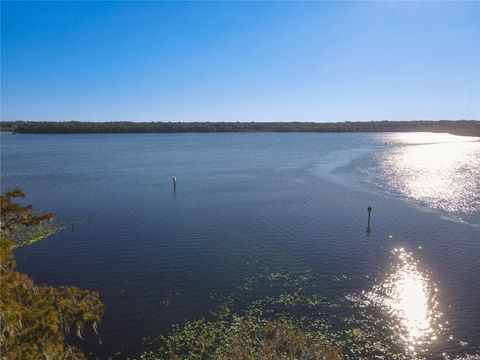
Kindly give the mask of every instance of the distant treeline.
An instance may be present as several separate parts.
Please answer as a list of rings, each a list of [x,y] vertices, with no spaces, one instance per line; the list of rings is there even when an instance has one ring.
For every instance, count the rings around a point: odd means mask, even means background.
[[[75,121],[59,122],[42,122],[8,121],[1,122],[1,131],[13,131],[19,133],[43,133],[47,134],[64,133],[172,133],[201,132],[439,132],[460,135],[480,136],[480,120],[461,120],[455,121],[441,120],[439,121],[383,121],[361,122],[332,122],[328,123],[306,122],[79,122]]]

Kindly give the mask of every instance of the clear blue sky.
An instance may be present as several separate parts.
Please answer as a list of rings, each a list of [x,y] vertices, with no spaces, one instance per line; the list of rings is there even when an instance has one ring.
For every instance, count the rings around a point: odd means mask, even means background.
[[[1,120],[160,121],[330,121],[436,119],[480,119],[480,2],[369,2],[263,3],[247,2],[229,3],[101,2],[1,2]]]

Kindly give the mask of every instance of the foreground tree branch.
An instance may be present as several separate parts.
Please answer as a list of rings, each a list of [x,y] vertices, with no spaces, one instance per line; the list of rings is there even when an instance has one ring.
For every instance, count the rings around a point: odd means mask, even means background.
[[[66,343],[66,336],[71,333],[81,337],[84,330],[91,326],[95,331],[103,315],[104,307],[100,301],[98,293],[67,286],[54,287],[46,285],[38,286],[26,275],[15,271],[15,261],[12,251],[18,244],[14,241],[15,233],[25,228],[31,228],[44,222],[53,220],[53,214],[35,214],[31,205],[22,206],[12,200],[26,197],[20,189],[14,189],[5,192],[0,198],[1,216],[0,249],[0,311],[1,315],[0,330],[0,359],[18,360],[57,359],[85,359],[83,353],[76,348]]]

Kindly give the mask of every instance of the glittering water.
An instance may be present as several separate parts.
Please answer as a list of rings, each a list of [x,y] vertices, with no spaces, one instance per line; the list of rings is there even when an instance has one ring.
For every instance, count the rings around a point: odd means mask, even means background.
[[[285,272],[309,271],[323,279],[315,289],[334,303],[350,299],[389,324],[394,342],[402,355],[420,358],[437,359],[478,353],[480,345],[480,202],[480,142],[475,138],[436,134],[411,133],[407,134],[217,134],[1,135],[1,171],[2,189],[20,185],[37,209],[55,212],[61,221],[76,222],[74,231],[63,231],[40,243],[15,251],[19,268],[41,283],[68,284],[99,291],[107,310],[100,330],[101,346],[94,337],[80,344],[100,357],[115,354],[118,359],[140,352],[142,338],[168,332],[172,324],[209,314],[212,293],[231,293],[252,270],[252,262]],[[367,205],[373,207],[371,233],[366,232]],[[177,176],[177,190],[173,191],[172,176]]]
[[[395,193],[412,200],[428,208],[438,210],[444,213],[466,221],[477,221],[480,210],[480,142],[477,138],[456,136],[445,134],[419,133],[407,133],[384,136],[386,150],[376,154],[368,166],[363,170],[367,172],[367,177],[389,192]]]
[[[437,340],[438,333],[440,333],[443,326],[442,322],[442,313],[438,310],[437,289],[424,271],[420,270],[418,262],[414,259],[411,253],[402,248],[396,249],[392,250],[394,257],[391,271],[383,281],[364,294],[365,298],[375,306],[380,306],[385,312],[391,316],[391,325],[400,343],[404,345],[406,351],[416,354],[417,350],[427,348]]]

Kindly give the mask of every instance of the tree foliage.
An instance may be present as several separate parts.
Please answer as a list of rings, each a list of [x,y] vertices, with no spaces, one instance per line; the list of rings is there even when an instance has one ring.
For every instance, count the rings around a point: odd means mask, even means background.
[[[22,244],[15,241],[15,235],[18,231],[30,228],[43,222],[53,220],[53,214],[35,214],[31,205],[23,206],[12,201],[18,198],[25,198],[23,193],[19,188],[5,192],[0,198],[1,216],[0,251],[0,311],[1,315],[0,330],[0,353],[1,359],[17,360],[58,359],[85,359],[84,355],[76,348],[66,343],[66,336],[72,332],[81,337],[82,333],[87,326],[92,326],[95,331],[103,314],[104,307],[100,301],[98,293],[67,286],[54,287],[46,285],[38,286],[26,275],[15,271],[15,262],[12,250],[17,246]]]
[[[77,121],[57,122],[39,122],[21,121],[1,122],[1,131],[15,131],[19,133],[154,133],[212,132],[431,132],[450,133],[458,135],[480,136],[480,121],[474,120],[463,120],[453,121],[449,120],[429,121],[418,120],[414,121],[376,121],[354,122],[81,122]]]

